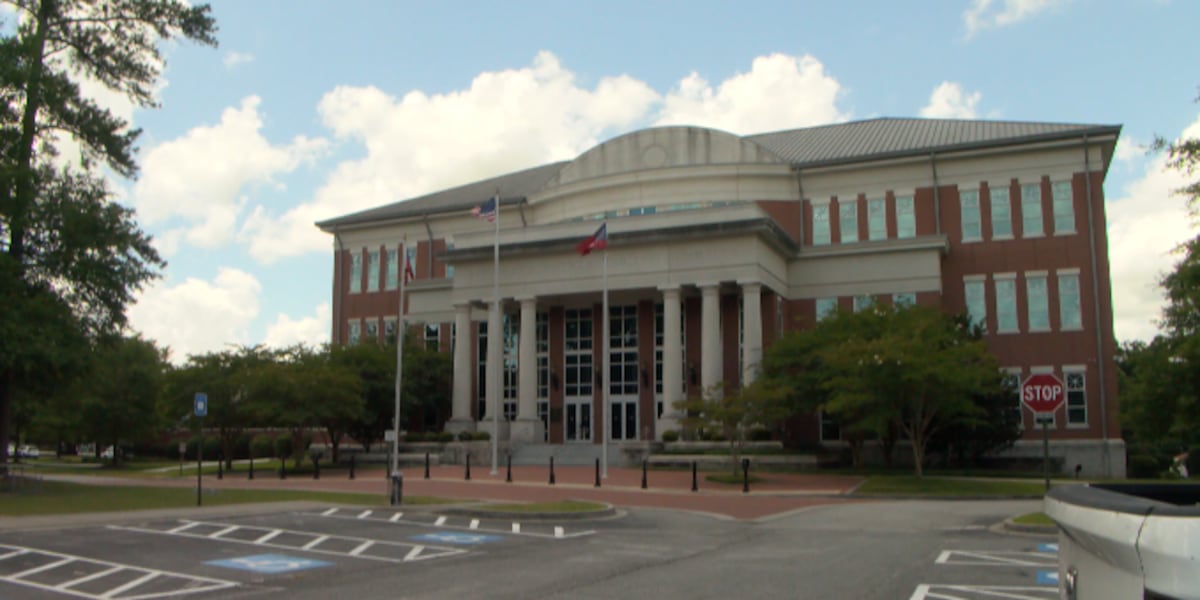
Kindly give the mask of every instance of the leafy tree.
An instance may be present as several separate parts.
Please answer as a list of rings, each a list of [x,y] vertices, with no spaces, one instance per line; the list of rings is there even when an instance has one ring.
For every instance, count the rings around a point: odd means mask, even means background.
[[[394,411],[395,379],[395,346],[370,343],[363,343],[347,346],[335,346],[331,348],[332,360],[355,374],[358,378],[362,400],[362,411],[357,419],[347,425],[347,433],[362,445],[365,450],[369,451],[371,443],[384,437],[384,432],[392,428],[391,417]]]
[[[312,404],[316,422],[327,432],[331,450],[331,460],[336,464],[341,440],[353,424],[362,418],[364,411],[364,401],[361,391],[361,384],[357,373],[334,360],[331,355],[331,347],[327,345],[319,351],[297,351],[295,368],[301,372],[301,378],[308,383],[309,400]]]
[[[675,404],[685,416],[681,421],[684,426],[693,430],[703,428],[715,430],[728,442],[732,471],[735,476],[740,468],[740,456],[744,450],[747,433],[755,425],[772,425],[788,416],[791,412],[786,390],[770,380],[759,380],[740,389],[719,384],[705,391],[703,395],[679,401]]]
[[[86,379],[88,383],[81,398],[80,412],[84,435],[113,448],[113,466],[119,462],[121,443],[138,441],[155,433],[160,425],[155,406],[161,393],[167,353],[152,342],[136,337],[111,337],[100,340],[95,349],[97,356]]]
[[[134,292],[152,278],[163,263],[128,209],[115,204],[101,169],[106,167],[119,176],[132,177],[138,172],[134,156],[137,130],[81,94],[76,78],[87,77],[125,96],[139,107],[154,107],[154,87],[164,63],[157,44],[178,37],[215,46],[215,24],[206,5],[192,7],[180,0],[3,0],[17,14],[15,33],[0,36],[0,303],[6,310],[0,329],[6,342],[0,345],[0,470],[6,461],[12,403],[18,389],[27,389],[44,365],[60,364],[59,348],[45,343],[21,344],[48,332],[55,339],[76,328],[93,337],[118,333],[124,322],[124,310]],[[66,140],[79,146],[78,164],[62,167],[59,154]]]

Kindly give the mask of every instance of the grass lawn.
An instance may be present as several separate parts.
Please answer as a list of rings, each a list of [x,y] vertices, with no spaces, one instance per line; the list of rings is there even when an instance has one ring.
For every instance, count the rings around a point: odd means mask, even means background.
[[[492,504],[485,505],[482,509],[503,512],[538,513],[567,513],[599,511],[605,509],[605,505],[591,502],[572,500],[563,500],[565,501],[534,503]]]
[[[18,490],[0,493],[0,516],[20,516],[191,507],[196,505],[195,489],[136,486],[100,486],[49,481],[31,482]],[[388,499],[378,494],[368,494],[300,491],[296,490],[265,490],[205,489],[202,500],[204,506],[305,500],[323,502],[365,505],[385,505]],[[407,496],[403,499],[406,504],[437,504],[459,502],[439,498]]]
[[[1017,517],[1013,520],[1015,523],[1029,525],[1055,525],[1054,521],[1042,512],[1036,512]]]
[[[867,495],[993,496],[1042,496],[1045,491],[1044,484],[1040,482],[1000,480],[952,479],[929,476],[920,479],[912,475],[871,475],[856,493]]]

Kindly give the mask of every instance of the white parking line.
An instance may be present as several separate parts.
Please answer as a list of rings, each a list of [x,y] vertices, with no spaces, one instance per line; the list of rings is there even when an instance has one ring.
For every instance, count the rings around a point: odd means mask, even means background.
[[[403,515],[404,514],[400,512],[396,512],[389,520],[392,522],[395,522],[399,520]]]
[[[480,519],[472,519],[469,524],[469,528],[473,530],[478,528],[480,523]]]
[[[126,591],[137,587],[159,576],[158,572],[149,572],[142,576],[110,590],[99,597],[103,599],[110,599]]]
[[[1010,600],[1046,600],[1058,598],[1058,591],[1056,587],[965,585],[935,584],[919,584],[908,600],[973,600],[987,598],[1002,598]]]
[[[189,522],[176,528],[169,531],[169,533],[179,533],[187,530],[197,526],[200,522]]]
[[[50,570],[74,561],[74,558],[63,558],[62,560],[56,561],[30,569],[9,575],[10,578],[19,579],[34,574]]]
[[[336,513],[339,509],[336,507],[329,509],[322,513],[322,516],[329,516]]]
[[[960,550],[948,550],[942,552],[935,561],[936,564],[972,566],[1019,567],[1044,567],[1057,565],[1057,557],[1052,554],[1041,552],[970,551]]]
[[[276,529],[265,534],[254,541],[255,543],[260,544],[264,544],[268,542],[284,532],[282,531],[284,530]]]
[[[369,540],[364,542],[349,552],[350,556],[358,556],[364,551],[372,546],[376,542]]]
[[[436,520],[434,524],[437,526],[441,526],[442,525],[446,522],[447,518],[446,516],[439,516]]]
[[[59,584],[55,587],[62,589],[68,588],[90,581],[101,578],[120,571],[123,568],[114,566],[104,570],[69,581]]]
[[[554,530],[554,534],[556,538],[560,538],[564,537],[565,531],[562,526],[555,526]]]
[[[364,519],[370,516],[373,512],[372,510],[364,510],[364,511],[360,513],[357,517],[357,518],[362,519]]]
[[[544,533],[523,531],[521,522],[512,522],[509,528],[505,529],[484,527],[482,521],[478,519],[472,519],[465,525],[456,525],[450,522],[448,516],[439,516],[432,522],[416,520],[403,520],[404,512],[395,512],[385,519],[382,515],[372,520],[425,527],[438,527],[501,534],[513,534],[531,537],[550,539],[567,539],[587,536],[595,534],[595,530],[582,530],[568,533],[564,526],[554,526],[554,533]],[[326,517],[358,520],[358,516],[350,516],[338,514],[338,509],[332,509],[312,514]]]
[[[511,527],[512,533],[519,534],[521,531],[521,524],[518,522],[512,522]]]
[[[216,539],[216,538],[220,538],[226,534],[230,533],[239,529],[239,526],[230,526],[225,528],[211,534],[210,533],[208,537]]]
[[[326,535],[320,535],[306,544],[300,547],[305,550],[309,550],[328,540],[330,536]]]

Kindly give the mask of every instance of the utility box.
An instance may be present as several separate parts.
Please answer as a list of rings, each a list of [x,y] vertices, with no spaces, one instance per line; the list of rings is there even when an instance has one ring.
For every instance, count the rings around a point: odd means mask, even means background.
[[[1060,595],[1066,600],[1093,599],[1200,600],[1200,484],[1094,484],[1057,486],[1044,499],[1045,513],[1057,524],[1059,531],[1058,571]]]

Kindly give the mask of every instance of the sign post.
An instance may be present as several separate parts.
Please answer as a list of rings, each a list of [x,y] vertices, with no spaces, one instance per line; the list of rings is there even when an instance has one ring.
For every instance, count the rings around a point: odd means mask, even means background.
[[[1045,487],[1048,491],[1050,487],[1050,476],[1048,438],[1049,425],[1053,422],[1055,413],[1065,400],[1065,385],[1056,375],[1049,373],[1031,375],[1025,379],[1021,386],[1021,402],[1035,414],[1035,422],[1042,425],[1043,439],[1043,466]]]
[[[194,414],[199,420],[199,434],[197,446],[197,506],[201,506],[202,502],[202,455],[204,439],[203,430],[203,419],[207,413],[208,404],[206,394],[202,392],[197,392],[194,397]]]

